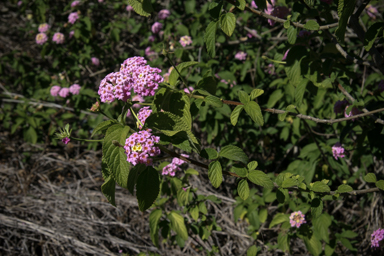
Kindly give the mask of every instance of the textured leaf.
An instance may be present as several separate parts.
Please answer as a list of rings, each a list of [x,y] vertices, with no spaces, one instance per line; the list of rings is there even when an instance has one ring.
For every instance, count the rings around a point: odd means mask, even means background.
[[[214,159],[218,158],[219,154],[218,153],[215,149],[210,148],[206,148],[204,149],[200,152],[200,156],[201,156],[207,159]]]
[[[287,188],[295,186],[299,186],[298,185],[299,182],[296,180],[291,178],[287,178],[289,179],[284,180],[282,184],[283,189],[284,188]]]
[[[288,43],[292,44],[292,45],[296,43],[297,35],[297,28],[293,26],[290,26],[287,31]]]
[[[169,83],[171,86],[175,86],[177,81],[179,77],[179,75],[184,69],[197,64],[199,63],[195,61],[191,61],[189,62],[185,62],[181,63],[175,67],[177,68],[175,69],[173,69],[169,77]],[[179,72],[178,74],[177,69]]]
[[[258,185],[262,186],[266,188],[273,188],[273,183],[271,180],[264,172],[256,170],[252,170],[254,171],[250,171],[248,175],[248,179],[255,184]]]
[[[223,177],[222,174],[222,168],[220,162],[216,161],[209,163],[208,177],[212,184],[215,188],[218,188],[222,182]]]
[[[305,29],[310,30],[318,30],[320,26],[319,25],[315,20],[309,20],[309,22],[308,20],[304,26]]]
[[[223,1],[217,2],[212,1],[209,6],[209,12],[212,18],[216,20],[217,19],[220,17],[220,14],[222,10],[223,6]]]
[[[364,176],[364,180],[367,182],[371,183],[375,183],[377,181],[376,176],[374,173],[368,173],[368,174]]]
[[[315,218],[321,215],[322,213],[323,208],[323,204],[322,200],[318,199],[320,198],[316,198],[312,200],[311,205],[311,210],[313,218]]]
[[[345,32],[346,32],[346,28],[349,18],[352,14],[354,10],[356,4],[356,0],[339,0],[338,10],[339,16],[339,25],[335,32],[335,35],[338,41],[342,43],[344,42]]]
[[[262,126],[264,123],[263,115],[262,115],[260,107],[256,102],[252,101],[249,101],[244,107],[244,108],[247,113],[257,125]]]
[[[168,215],[168,217],[171,223],[171,227],[182,239],[187,240],[188,238],[188,233],[184,222],[184,218],[179,214],[173,211]]]
[[[114,206],[116,206],[115,201],[115,181],[112,176],[109,176],[102,185],[101,188],[101,190],[104,195],[110,203]]]
[[[188,204],[189,196],[190,189],[188,188],[185,192],[183,188],[180,188],[177,192],[177,201],[180,206],[184,206]]]
[[[159,226],[158,224],[160,219],[162,215],[162,210],[160,209],[155,209],[157,210],[153,210],[149,216],[149,220],[150,232],[151,239],[154,245],[157,247],[159,246],[158,239],[159,241],[158,236]]]
[[[351,186],[344,184],[343,184],[339,186],[337,190],[338,193],[344,193],[348,192],[353,191],[353,188]]]
[[[240,90],[239,92],[238,90],[239,99],[241,103],[245,104],[249,102],[250,100],[250,96],[244,91]]]
[[[236,24],[236,18],[234,14],[230,12],[228,13],[222,14],[220,17],[220,22],[221,28],[224,33],[230,37],[234,31]]]
[[[130,128],[127,126],[123,126],[119,124],[116,124],[108,128],[106,135],[103,141],[103,157],[108,165],[111,174],[116,182],[123,188],[127,188],[128,177],[129,173],[129,164],[127,161],[127,156],[124,149],[113,144],[113,141],[117,141],[120,145],[124,145]]]
[[[212,58],[214,58],[216,54],[215,44],[216,38],[216,34],[218,23],[219,25],[218,21],[211,21],[208,26],[205,32],[204,39],[204,40],[206,44],[208,55]]]
[[[249,194],[249,188],[247,180],[243,179],[238,183],[238,193],[241,199],[246,200],[248,198]]]
[[[205,97],[205,102],[210,105],[216,108],[220,108],[223,107],[223,103],[222,102],[219,98],[215,96],[210,95]]]
[[[199,216],[199,208],[200,207],[196,206],[194,207],[189,211],[192,218],[196,221],[198,220]]]
[[[322,249],[322,245],[319,239],[314,235],[313,234],[310,238],[306,237],[304,237],[304,241],[306,246],[308,250],[312,255],[317,256],[321,253]]]
[[[277,213],[274,217],[269,226],[269,228],[271,228],[279,224],[287,221],[289,222],[289,215],[287,214]]]
[[[231,160],[238,161],[242,162],[246,164],[248,162],[248,158],[244,151],[238,147],[231,145],[226,145],[228,146],[224,146],[219,153],[220,158],[221,157],[224,157]]]
[[[138,177],[140,173],[146,169],[146,165],[144,164],[138,164],[131,168],[131,169],[129,173],[128,179],[128,183],[127,188],[129,192],[133,195],[134,195],[134,190],[137,180]]]
[[[261,223],[263,223],[267,220],[268,214],[268,210],[264,208],[260,210],[259,213],[259,218]]]
[[[159,180],[159,174],[153,167],[149,166],[138,176],[136,187],[137,192],[136,194],[140,211],[144,212],[146,210],[151,207],[154,201],[155,201],[159,194],[160,183]]]
[[[257,168],[258,164],[258,162],[257,161],[253,161],[249,163],[248,162],[247,167],[249,171],[254,170]]]
[[[241,177],[247,177],[248,173],[248,170],[241,165],[237,164],[236,164],[231,167],[230,171],[235,173]]]
[[[258,251],[257,247],[255,246],[257,245],[252,245],[252,246],[248,248],[247,252],[247,256],[256,256]]]
[[[376,23],[369,27],[369,28],[366,34],[365,32],[364,47],[367,52],[368,51],[371,49],[376,39],[383,29],[384,27],[384,22],[378,22]]]
[[[312,220],[314,228],[318,233],[320,236],[319,238],[323,239],[326,243],[329,243],[329,233],[328,229],[332,222],[332,221],[331,217],[328,214],[324,213],[326,214],[321,214],[319,217]]]
[[[234,126],[236,126],[238,119],[239,116],[241,112],[244,108],[244,105],[239,105],[237,106],[236,106],[234,110],[232,112],[230,118],[231,124]]]
[[[322,182],[320,181],[318,181],[314,183],[311,190],[313,190],[315,192],[328,192],[330,191],[330,187]]]
[[[236,0],[236,7],[243,11],[244,11],[246,5],[246,1],[244,0]]]
[[[376,187],[382,190],[384,190],[384,180],[380,180],[375,183]]]
[[[253,100],[258,97],[262,95],[264,92],[264,90],[260,89],[256,89],[252,90],[252,91],[250,95],[251,100]]]
[[[149,17],[153,11],[152,5],[150,0],[142,0],[144,1],[136,0],[128,0],[129,4],[130,5],[131,5],[136,13],[142,16]]]
[[[300,107],[303,101],[303,97],[305,92],[308,81],[308,79],[302,79],[298,85],[297,86],[295,90],[295,95],[294,93],[295,100],[295,104],[299,107]]]
[[[204,90],[213,95],[215,95],[216,92],[217,82],[216,78],[212,76],[208,76],[201,79],[198,83],[197,88],[200,88]]]

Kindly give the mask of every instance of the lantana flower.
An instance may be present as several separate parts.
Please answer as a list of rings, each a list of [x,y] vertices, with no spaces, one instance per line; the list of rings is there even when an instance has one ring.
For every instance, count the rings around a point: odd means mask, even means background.
[[[76,7],[80,2],[81,1],[76,0],[72,2],[71,5],[72,8]]]
[[[46,23],[42,24],[40,24],[38,28],[38,30],[40,33],[44,33],[48,31],[49,29],[49,25]]]
[[[186,162],[185,161],[181,159],[175,157],[174,159],[173,157],[172,163],[171,163],[164,167],[162,171],[162,175],[166,175],[175,176],[176,171],[180,171],[182,169],[178,166],[182,166],[181,165]],[[189,157],[189,155],[183,154],[180,155],[187,158]]]
[[[50,90],[50,94],[55,97],[58,96],[59,91],[60,93],[61,87],[56,85],[54,87],[53,85],[51,89]]]
[[[36,43],[40,45],[43,45],[48,39],[47,35],[44,33],[40,33],[36,35]]]
[[[169,17],[170,15],[170,11],[166,9],[161,10],[158,14],[158,19],[163,20]]]
[[[291,227],[295,227],[299,228],[303,223],[306,223],[305,219],[305,215],[300,211],[296,211],[291,214],[289,218],[290,220]]]
[[[96,66],[99,66],[100,62],[98,58],[94,57],[92,57],[91,60],[92,64]]]
[[[163,24],[159,22],[155,22],[152,26],[151,29],[154,34],[155,34],[159,33],[162,29],[163,28]]]
[[[182,46],[185,47],[192,44],[192,41],[190,36],[185,36],[181,37],[179,41]]]
[[[68,96],[69,96],[70,90],[69,92],[69,88],[62,88],[59,93],[59,96],[65,98]]]
[[[64,41],[64,35],[62,33],[58,32],[56,33],[55,33],[52,39],[52,41],[56,42],[56,44],[62,44]]]
[[[143,126],[145,124],[145,120],[149,117],[152,112],[152,110],[147,106],[148,107],[144,107],[140,109],[137,115],[138,119],[140,120],[141,124],[139,123],[138,122],[138,126],[140,129],[144,128],[140,125],[142,124]]]
[[[332,152],[335,159],[338,160],[338,158],[343,158],[345,157],[344,152],[345,150],[339,142],[337,142],[332,148]]]
[[[376,247],[378,248],[383,242],[382,242],[384,238],[384,229],[381,229],[379,228],[371,234],[371,248]]]
[[[235,56],[235,59],[242,60],[246,60],[247,54],[245,52],[241,51],[239,52],[237,52]]]
[[[80,91],[81,87],[79,84],[74,84],[69,87],[69,92],[73,94],[74,95],[78,95]]]
[[[72,24],[73,24],[78,20],[79,16],[77,12],[73,12],[69,14],[68,18],[68,22]]]

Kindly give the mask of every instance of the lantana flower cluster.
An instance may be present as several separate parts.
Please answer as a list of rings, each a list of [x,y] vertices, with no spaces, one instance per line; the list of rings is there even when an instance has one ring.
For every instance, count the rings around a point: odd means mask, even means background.
[[[141,130],[142,128],[141,124],[143,125],[144,125],[146,120],[152,112],[152,110],[147,106],[148,107],[144,107],[140,109],[137,115],[137,116],[140,121],[142,123],[138,125]]]
[[[337,142],[332,148],[332,152],[335,159],[338,160],[338,158],[343,158],[345,157],[344,152],[345,150],[339,142]]]
[[[57,44],[62,44],[64,41],[64,35],[62,33],[58,32],[56,33],[55,33],[52,39],[52,41],[53,41]]]
[[[192,41],[190,36],[185,36],[181,37],[179,41],[182,46],[185,47],[192,44]]]
[[[371,234],[371,245],[372,249],[374,247],[380,247],[380,243],[384,238],[384,229],[380,229],[380,228],[378,229]]]
[[[163,82],[163,77],[158,74],[162,71],[157,68],[153,68],[145,64],[148,62],[142,57],[132,57],[125,60],[121,66],[120,71],[108,74],[101,82],[99,88],[98,93],[102,102],[112,103],[116,99],[124,101],[128,100],[131,96],[131,90],[142,97],[154,95],[159,83]]]
[[[134,133],[126,140],[124,148],[127,155],[127,161],[134,165],[141,163],[148,165],[146,166],[152,165],[153,160],[150,157],[156,156],[160,154],[160,149],[153,144],[160,142],[160,137],[152,135],[151,129],[147,129]]]
[[[43,45],[48,39],[47,35],[44,33],[38,33],[36,36],[36,43],[40,45]]]
[[[175,176],[176,171],[180,171],[182,169],[178,166],[180,166],[185,163],[185,161],[181,159],[177,158],[173,158],[172,163],[164,167],[162,171],[162,175],[166,175]],[[187,158],[189,157],[189,155],[183,154],[180,155]]]
[[[241,51],[239,53],[238,51],[235,55],[235,59],[242,60],[246,60],[246,58],[247,54],[245,52]]]
[[[164,9],[160,11],[159,10],[158,17],[160,20],[163,20],[169,17],[170,15],[170,11],[166,9]]]
[[[300,211],[296,211],[291,214],[289,218],[290,220],[291,227],[295,227],[299,228],[303,223],[306,223],[305,219],[305,215]]]
[[[68,22],[72,24],[74,24],[79,18],[79,16],[77,12],[73,12],[69,14],[68,18]]]
[[[50,91],[50,94],[55,97],[59,96],[63,98],[65,98],[69,96],[71,92],[71,94],[75,95],[79,94],[81,87],[81,86],[77,84],[73,84],[68,88],[65,87],[63,88],[57,85],[52,87]]]

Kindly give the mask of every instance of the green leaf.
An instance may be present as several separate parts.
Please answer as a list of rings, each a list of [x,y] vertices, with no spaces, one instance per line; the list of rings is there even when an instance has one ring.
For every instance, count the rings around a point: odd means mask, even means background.
[[[118,42],[120,41],[120,29],[116,28],[113,28],[111,31],[111,36],[113,41]]]
[[[177,81],[179,77],[179,73],[181,74],[181,73],[184,69],[197,64],[199,63],[195,61],[188,61],[190,62],[185,62],[181,63],[175,67],[177,68],[175,69],[173,69],[169,77],[169,83],[171,86],[175,86]],[[179,72],[178,74],[177,69]]]
[[[146,165],[144,164],[138,164],[131,168],[131,169],[129,173],[128,180],[127,188],[129,192],[133,195],[134,195],[134,189],[137,182],[137,179],[140,173],[146,169]]]
[[[208,177],[212,184],[215,188],[218,188],[222,182],[222,177],[223,179],[222,172],[222,168],[220,162],[216,161],[209,163]]]
[[[322,245],[319,239],[314,235],[313,234],[310,238],[308,237],[304,237],[303,239],[306,246],[308,250],[312,255],[317,256],[321,253],[322,249]]]
[[[328,214],[324,213],[326,214],[322,214],[317,218],[313,219],[312,221],[315,231],[317,231],[320,236],[320,238],[324,240],[327,243],[329,243],[329,233],[328,229],[332,222],[332,221],[331,217]]]
[[[230,171],[236,173],[238,176],[243,177],[247,177],[248,173],[248,170],[241,165],[237,164],[236,164],[231,167]]]
[[[180,215],[174,211],[173,211],[168,215],[168,219],[169,219],[171,223],[171,227],[182,239],[187,240],[188,238],[188,233],[184,222],[184,218]]]
[[[256,89],[252,90],[252,91],[250,95],[251,100],[253,100],[258,97],[262,95],[264,92],[264,90],[260,89]]]
[[[303,97],[306,89],[306,87],[308,83],[308,79],[303,78],[297,86],[295,90],[294,99],[295,97],[295,104],[299,107],[300,107],[303,101]]]
[[[222,31],[228,36],[231,37],[231,36],[234,31],[236,24],[236,18],[234,14],[230,12],[228,13],[222,14],[220,17],[220,23]]]
[[[192,175],[199,175],[199,172],[194,169],[189,168],[189,170],[188,168],[185,172],[185,174]]]
[[[352,251],[357,251],[353,246],[349,240],[345,238],[341,238],[339,239],[342,244],[348,249]]]
[[[311,190],[313,190],[315,192],[330,192],[330,187],[322,182],[320,181],[318,181],[314,183]]]
[[[268,214],[268,210],[264,208],[260,210],[259,213],[259,219],[261,223],[263,223],[267,220]]]
[[[288,43],[293,45],[294,44],[296,43],[297,35],[297,28],[293,26],[290,26],[287,31]]]
[[[96,134],[96,133],[105,131],[106,130],[111,126],[114,124],[116,124],[116,120],[109,120],[102,122],[98,124],[94,130],[92,131],[91,138]]]
[[[349,238],[356,238],[354,237],[358,236],[358,234],[350,230],[347,230],[343,231],[340,235],[340,237]]]
[[[246,1],[244,0],[236,0],[236,7],[243,11],[244,11],[246,5]]]
[[[246,104],[245,104],[244,108],[247,113],[257,125],[262,126],[264,123],[263,115],[262,115],[260,107],[257,102],[251,101]]]
[[[221,12],[223,7],[223,1],[217,2],[212,1],[209,6],[209,12],[213,19],[215,19],[215,20],[219,18]]]
[[[250,171],[248,175],[248,179],[255,184],[258,185],[262,186],[266,188],[273,188],[273,183],[271,180],[264,172],[256,170],[252,170],[254,171]]]
[[[86,25],[86,29],[89,31],[91,31],[92,25],[90,20],[89,17],[85,16],[83,20]]]
[[[210,148],[206,148],[204,149],[200,152],[200,156],[201,156],[207,159],[214,159],[218,158],[219,154],[218,153],[215,149]]]
[[[253,161],[249,163],[248,162],[247,167],[249,171],[254,170],[257,168],[258,164],[258,162],[257,161]]]
[[[149,127],[159,130],[168,136],[173,136],[179,132],[182,131],[188,132],[191,128],[191,124],[188,119],[182,118],[180,117],[168,112],[159,112],[157,113],[152,113],[146,120],[146,125]]]
[[[204,40],[206,44],[208,55],[212,58],[214,58],[216,54],[215,46],[216,36],[217,27],[219,23],[218,21],[211,21],[207,27],[206,32],[205,30]]]
[[[312,200],[311,205],[311,210],[313,218],[315,218],[321,215],[322,213],[323,208],[323,204],[322,200],[318,199],[320,198],[316,198]]]
[[[204,99],[206,103],[216,108],[220,108],[223,107],[223,103],[222,102],[219,98],[215,96],[209,95],[208,97],[207,95]]]
[[[374,173],[368,173],[368,174],[364,176],[364,180],[367,182],[371,183],[375,183],[377,181],[376,176]]]
[[[299,182],[297,180],[290,178],[286,179],[285,179],[282,184],[283,189],[284,188],[287,188],[295,186],[299,186],[298,185]]]
[[[142,16],[149,17],[153,11],[152,5],[150,0],[142,0],[144,1],[136,0],[128,0],[129,4],[130,5],[131,5],[136,13]]]
[[[153,210],[149,216],[150,235],[152,241],[155,246],[158,247],[159,245],[158,240],[159,222],[160,219],[162,215],[162,210],[160,209],[155,209],[157,210]]]
[[[25,133],[24,132],[24,137],[26,141],[32,143],[32,144],[36,144],[37,142],[38,137],[37,136],[36,130],[35,130],[31,125]]]
[[[320,26],[319,25],[315,20],[309,20],[309,22],[308,20],[304,26],[305,29],[310,30],[318,30]]]
[[[285,232],[279,232],[277,240],[278,240],[278,248],[284,252],[288,252],[289,250],[289,244],[288,239],[289,237],[287,233]]]
[[[351,186],[344,184],[343,184],[339,186],[337,190],[338,193],[344,193],[348,192],[353,191],[353,188]]]
[[[369,27],[368,31],[365,33],[364,46],[365,50],[368,51],[371,49],[376,39],[383,29],[384,27],[384,22],[378,22]]]
[[[339,0],[338,8],[339,20],[339,25],[335,32],[335,35],[338,41],[342,43],[344,42],[344,40],[346,29],[347,23],[355,8],[356,2],[356,0]]]
[[[244,105],[237,105],[233,111],[232,112],[230,118],[231,124],[234,126],[236,126],[238,119],[239,116],[244,107]]]
[[[111,174],[116,182],[123,188],[127,188],[128,177],[129,173],[129,164],[127,161],[127,156],[125,152],[124,148],[116,146],[112,142],[116,140],[120,145],[124,145],[130,129],[129,126],[123,126],[119,124],[116,124],[109,127],[107,131],[106,135],[103,141],[102,152],[103,150],[103,157],[108,165]]]
[[[276,197],[279,203],[283,204],[284,203],[288,201],[289,195],[288,191],[287,189],[279,188],[278,189],[276,192]]]
[[[243,162],[245,165],[248,161],[248,158],[244,151],[238,147],[231,145],[226,145],[228,146],[224,146],[219,153],[219,154],[220,157],[224,157],[231,160]]]
[[[291,110],[297,108],[293,105],[290,105],[285,108],[285,113],[281,114],[280,113],[278,117],[280,121],[284,121],[289,112],[291,112]]]
[[[207,215],[208,213],[205,203],[206,202],[201,202],[199,205],[199,210],[202,214]]]
[[[238,183],[238,193],[241,199],[246,200],[248,198],[249,194],[249,188],[247,180],[243,179]]]
[[[250,101],[250,97],[245,91],[239,90],[238,93],[240,102],[244,104],[244,105]]]
[[[269,226],[269,228],[271,228],[279,224],[287,221],[289,222],[289,216],[288,214],[278,213],[274,216],[274,217]]]
[[[183,188],[180,188],[177,192],[177,201],[180,206],[184,206],[188,204],[190,188],[188,188],[185,192]]]
[[[384,190],[384,180],[380,180],[375,183],[376,187],[382,190]]]
[[[215,95],[216,92],[217,82],[216,78],[212,76],[207,76],[209,77],[205,77],[200,80],[197,85],[197,88],[200,88],[208,92],[213,95]]]
[[[196,206],[191,209],[190,210],[190,214],[192,218],[196,221],[198,220],[199,216],[199,208],[200,207]]]
[[[109,176],[102,185],[101,188],[101,190],[104,195],[110,203],[114,206],[116,206],[115,201],[115,181],[112,176]]]
[[[247,251],[247,256],[256,256],[258,251],[257,247],[255,246],[257,245],[252,245]]]
[[[159,175],[157,171],[152,167],[148,166],[139,176],[137,180],[136,189],[137,190],[136,194],[140,211],[144,212],[146,210],[151,207],[154,201],[155,201],[159,194],[160,183],[159,180]]]

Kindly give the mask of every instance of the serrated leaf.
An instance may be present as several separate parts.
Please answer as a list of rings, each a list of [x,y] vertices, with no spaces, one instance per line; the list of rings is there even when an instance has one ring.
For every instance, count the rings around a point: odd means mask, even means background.
[[[356,238],[354,237],[358,236],[358,234],[350,230],[347,230],[343,231],[340,235],[340,237],[349,238]]]
[[[231,145],[226,145],[228,146],[224,146],[219,153],[219,156],[222,157],[232,160],[237,161],[243,162],[245,165],[248,161],[248,158],[244,151],[238,147]]]
[[[293,26],[290,26],[287,30],[288,43],[292,44],[292,45],[296,43],[297,35],[297,28]]]
[[[238,176],[243,177],[247,177],[248,173],[248,170],[241,165],[237,164],[236,164],[231,167],[230,171],[236,173]]]
[[[153,11],[152,5],[150,0],[142,0],[144,1],[136,0],[128,0],[129,4],[130,5],[131,5],[136,13],[142,16],[149,17]]]
[[[295,95],[294,93],[295,100],[295,104],[299,107],[300,107],[303,101],[303,97],[305,92],[308,81],[308,79],[302,79],[298,85],[297,86],[295,90]]]
[[[207,159],[214,159],[218,158],[219,154],[218,153],[215,149],[210,148],[206,148],[204,149],[200,152],[200,156],[201,156]]]
[[[215,46],[216,36],[217,27],[219,23],[217,22],[219,21],[211,21],[207,27],[206,32],[205,30],[204,40],[206,44],[208,55],[212,58],[214,58],[216,54]]]
[[[133,195],[134,195],[134,190],[137,180],[138,177],[141,172],[145,170],[146,166],[145,164],[138,164],[132,168],[131,169],[129,173],[128,180],[127,188],[129,192]]]
[[[284,188],[288,188],[291,187],[296,186],[298,185],[298,181],[294,179],[290,178],[286,179],[285,179],[282,184],[283,189]]]
[[[199,208],[200,207],[196,206],[191,209],[190,210],[190,214],[192,218],[196,221],[198,220],[199,216]]]
[[[230,118],[231,124],[234,126],[236,126],[238,119],[239,116],[241,112],[244,108],[244,105],[239,105],[237,106],[236,106],[234,110],[232,112]]]
[[[244,107],[244,108],[247,113],[252,119],[254,122],[260,126],[262,126],[264,123],[263,115],[262,115],[260,106],[255,102],[253,101],[249,101]]]
[[[207,215],[208,213],[205,203],[206,202],[201,202],[199,205],[199,210],[202,214]]]
[[[136,189],[136,194],[140,211],[144,212],[146,210],[151,207],[153,203],[156,199],[158,197],[160,188],[159,175],[157,171],[152,167],[148,166],[139,176],[137,180]]]
[[[109,176],[102,185],[101,188],[101,190],[104,195],[110,203],[114,206],[116,206],[115,201],[115,181],[112,176]]]
[[[347,23],[355,8],[356,2],[356,0],[350,0],[346,1],[344,0],[340,0],[339,3],[338,7],[339,19],[339,23],[338,27],[335,32],[335,35],[338,41],[342,43],[344,42],[344,40],[346,29]]]
[[[243,179],[238,183],[238,193],[241,199],[246,200],[248,198],[249,194],[249,188],[247,180]]]
[[[310,237],[305,237],[303,238],[306,246],[308,250],[312,255],[317,256],[321,253],[322,249],[322,245],[319,239],[314,235],[313,235],[309,238]]]
[[[207,95],[204,99],[206,103],[216,108],[221,108],[223,105],[223,103],[218,97],[210,95],[208,97]]]
[[[377,181],[376,176],[374,173],[368,173],[368,174],[364,176],[364,180],[367,182],[371,183],[375,183]]]
[[[195,61],[188,61],[190,62],[185,62],[181,63],[175,67],[177,68],[175,69],[173,69],[169,77],[169,83],[171,86],[175,86],[177,81],[179,77],[179,73],[181,74],[181,73],[184,69],[197,64],[199,63]],[[178,74],[177,69],[179,72]]]
[[[256,89],[252,90],[252,91],[250,95],[251,100],[253,100],[258,97],[262,95],[264,92],[264,90],[260,89]]]
[[[320,181],[318,181],[314,183],[311,190],[313,190],[315,192],[328,192],[330,191],[330,187],[322,182]]]
[[[220,17],[220,22],[221,28],[224,33],[230,37],[233,33],[236,25],[236,18],[234,14],[229,12],[229,13],[222,14]]]
[[[190,188],[188,188],[185,192],[183,188],[180,188],[177,192],[177,201],[180,206],[184,206],[188,204]]]
[[[375,183],[376,187],[382,190],[384,190],[384,180],[380,180]]]
[[[312,200],[311,205],[311,210],[313,218],[316,218],[322,214],[323,206],[323,201],[318,198],[316,198]]]
[[[188,233],[184,222],[184,218],[176,212],[172,211],[168,216],[169,219],[171,223],[171,227],[182,239],[187,240],[188,238]]]
[[[244,104],[244,105],[250,101],[250,96],[245,91],[239,90],[238,93],[239,98],[240,102]]]
[[[221,11],[223,7],[223,1],[217,2],[212,1],[209,6],[209,12],[213,19],[218,19],[220,15]]]
[[[257,245],[252,245],[252,246],[248,248],[247,252],[247,256],[256,256],[258,251],[257,247],[255,246]]]
[[[116,182],[123,188],[127,188],[128,177],[129,173],[129,164],[127,161],[127,156],[124,149],[113,144],[115,140],[121,145],[125,145],[126,138],[130,129],[128,126],[123,126],[119,124],[116,124],[108,128],[106,135],[103,141],[103,145],[102,149],[103,153],[103,157],[110,168],[110,172]]]
[[[192,175],[199,175],[199,172],[194,169],[189,168],[189,170],[188,168],[185,172],[185,174]]]
[[[254,171],[250,171],[248,175],[248,179],[255,184],[258,185],[262,186],[266,188],[273,188],[273,183],[271,180],[264,172],[256,170],[252,170]]]
[[[378,22],[369,27],[368,31],[365,34],[364,43],[364,47],[366,51],[369,51],[372,47],[379,34],[380,34],[384,27],[384,22]]]
[[[216,78],[212,76],[207,76],[209,77],[205,77],[200,80],[197,85],[197,88],[200,88],[208,92],[209,94],[205,94],[207,95],[211,94],[214,95],[215,95],[216,92],[217,82]]]
[[[258,164],[258,162],[257,161],[253,161],[249,163],[248,162],[247,167],[249,171],[254,170],[257,168]]]
[[[220,162],[216,161],[209,163],[209,165],[208,176],[211,183],[215,188],[218,188],[222,182],[223,177],[222,174],[222,168]]]
[[[268,214],[268,210],[264,208],[260,210],[259,213],[259,219],[261,223],[263,223],[267,220]]]
[[[309,20],[309,22],[308,20],[304,26],[305,29],[310,30],[318,30],[320,26],[319,25],[315,20]]]
[[[162,215],[162,210],[160,209],[155,209],[157,210],[153,210],[149,216],[149,220],[150,232],[151,239],[154,245],[157,247],[159,246],[158,240],[158,236],[159,226],[158,224],[160,219]]]
[[[246,5],[246,1],[244,0],[236,0],[236,7],[243,11],[244,11]]]
[[[351,186],[344,184],[343,184],[339,186],[337,190],[338,193],[344,193],[348,192],[353,191],[353,188]]]
[[[277,213],[274,217],[269,226],[269,228],[271,228],[279,224],[284,222],[289,221],[289,215],[287,214]]]
[[[326,214],[321,214],[319,217],[312,220],[314,228],[318,233],[320,236],[319,238],[323,239],[325,242],[329,243],[329,233],[328,229],[332,222],[332,221],[331,217],[328,214],[324,213]]]

